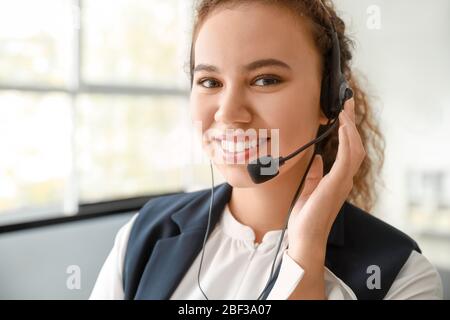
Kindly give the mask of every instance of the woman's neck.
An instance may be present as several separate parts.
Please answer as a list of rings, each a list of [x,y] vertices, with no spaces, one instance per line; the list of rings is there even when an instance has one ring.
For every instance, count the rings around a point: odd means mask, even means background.
[[[297,162],[285,172],[273,179],[254,187],[244,188],[233,187],[229,207],[233,215],[239,222],[252,228],[256,237],[255,242],[260,243],[265,233],[272,230],[279,230],[284,228],[289,208],[296,191],[313,152],[307,152],[299,159],[294,158]],[[286,163],[286,166],[290,163]]]

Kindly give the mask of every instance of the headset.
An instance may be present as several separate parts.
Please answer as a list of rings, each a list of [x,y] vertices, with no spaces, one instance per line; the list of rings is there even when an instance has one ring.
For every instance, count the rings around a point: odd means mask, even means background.
[[[321,87],[321,91],[320,102],[322,111],[328,119],[326,126],[328,129],[313,140],[286,156],[275,159],[269,155],[260,157],[251,162],[247,166],[247,170],[253,182],[257,184],[263,183],[275,177],[279,174],[279,167],[285,164],[285,162],[293,158],[312,145],[317,144],[331,134],[338,124],[338,117],[343,108],[344,102],[353,97],[353,92],[344,76],[341,67],[341,59],[339,40],[334,23],[333,18],[325,6],[322,0],[318,0],[330,19],[330,26],[328,30],[332,39],[332,46],[327,55]],[[274,279],[274,275],[275,265],[292,210],[302,189],[306,177],[310,169],[317,150],[316,149],[310,160],[292,201],[288,213],[284,228],[277,245],[277,250],[273,261],[269,278],[263,290],[256,300],[261,300]],[[211,193],[207,228],[205,233],[197,279],[197,283],[199,288],[206,300],[208,299],[200,284],[200,277],[204,254],[205,247],[210,228],[212,205],[214,201],[214,175],[211,161],[210,160],[211,180]],[[275,168],[272,173],[268,173],[264,168],[273,168]]]

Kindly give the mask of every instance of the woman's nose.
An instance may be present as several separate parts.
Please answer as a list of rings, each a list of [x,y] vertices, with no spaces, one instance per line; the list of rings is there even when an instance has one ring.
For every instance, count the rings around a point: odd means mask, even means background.
[[[250,107],[245,97],[244,92],[238,88],[228,88],[222,92],[214,118],[216,122],[221,122],[226,124],[241,123],[247,123],[251,122],[252,116],[250,111]]]

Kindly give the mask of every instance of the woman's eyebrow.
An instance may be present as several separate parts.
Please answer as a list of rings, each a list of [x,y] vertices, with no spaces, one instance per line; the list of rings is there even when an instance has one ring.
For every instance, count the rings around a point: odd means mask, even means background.
[[[285,68],[291,70],[291,67],[286,63],[280,60],[279,60],[271,58],[269,59],[264,59],[255,61],[245,66],[246,71],[251,71],[260,68],[268,66],[277,66]]]
[[[282,67],[287,69],[292,70],[290,66],[286,63],[280,60],[279,60],[271,58],[269,59],[265,59],[257,60],[248,64],[243,68],[248,71],[252,71],[263,67],[271,66],[275,66]],[[195,67],[194,72],[200,71],[219,72],[219,68],[213,65],[205,64],[200,64]]]

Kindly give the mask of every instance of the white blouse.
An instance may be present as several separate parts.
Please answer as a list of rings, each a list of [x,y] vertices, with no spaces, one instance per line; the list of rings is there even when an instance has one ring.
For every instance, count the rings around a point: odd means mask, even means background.
[[[264,236],[261,243],[255,244],[255,235],[252,229],[236,220],[226,204],[224,211],[208,239],[206,243],[200,279],[201,287],[209,299],[221,299],[230,300],[235,299],[252,300],[257,299],[267,283],[282,230],[275,230],[267,232]],[[443,299],[442,283],[436,270],[421,253],[413,251],[386,295],[385,299]],[[122,276],[125,253],[130,232],[137,214],[120,229],[116,236],[114,245],[101,270],[89,299],[124,299],[124,293],[122,283]],[[288,256],[287,251],[288,238],[286,229],[274,271],[280,262],[282,263],[278,277],[267,299],[287,299],[301,280],[304,274],[303,268]],[[197,284],[197,277],[201,256],[200,252],[169,299],[205,299]],[[325,267],[325,283],[326,297],[331,300],[357,300],[354,292],[340,279]]]

